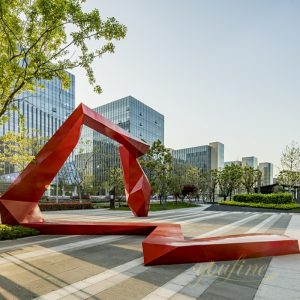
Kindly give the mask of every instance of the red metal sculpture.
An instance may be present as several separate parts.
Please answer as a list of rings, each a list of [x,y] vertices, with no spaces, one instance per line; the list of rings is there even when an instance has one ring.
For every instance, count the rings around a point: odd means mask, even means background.
[[[144,263],[147,265],[162,264],[187,263],[220,260],[229,260],[254,257],[300,253],[298,241],[282,235],[251,234],[217,237],[189,240],[184,240],[180,225],[174,224],[98,222],[45,222],[38,206],[39,200],[51,182],[78,142],[82,125],[84,124],[120,143],[120,154],[124,177],[127,201],[130,208],[136,216],[147,216],[149,207],[151,188],[146,176],[138,163],[137,158],[142,155],[148,150],[149,146],[129,135],[126,131],[82,104],[72,114],[37,155],[35,160],[31,162],[0,198],[0,210],[2,223],[9,224],[19,224],[37,229],[43,234],[126,234],[149,235],[143,242]]]
[[[137,158],[142,155],[148,150],[149,146],[141,141],[134,138],[126,131],[81,103],[77,108],[40,151],[33,162],[31,162],[14,182],[10,185],[8,189],[0,198],[0,210],[2,218],[2,222],[8,224],[14,224],[36,222],[43,222],[43,217],[38,206],[39,200],[74,148],[78,142],[83,124],[113,139],[121,144],[120,151],[126,190],[126,195],[129,206],[136,216],[147,216],[149,207],[151,188],[146,176],[138,163]]]
[[[89,235],[149,235],[143,242],[144,265],[178,264],[214,261],[234,260],[267,256],[273,256],[289,254],[300,254],[298,240],[292,239],[284,235],[268,234],[246,234],[185,240],[179,224],[114,222],[77,222],[75,223],[67,222],[41,223],[22,224],[38,230],[44,234],[57,234],[76,235],[80,234]]]

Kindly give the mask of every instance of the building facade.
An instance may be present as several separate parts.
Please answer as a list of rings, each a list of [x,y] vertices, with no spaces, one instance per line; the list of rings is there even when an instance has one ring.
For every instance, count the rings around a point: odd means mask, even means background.
[[[37,88],[36,92],[34,93],[27,91],[18,96],[18,97],[14,104],[25,118],[25,127],[29,130],[33,129],[38,131],[41,136],[47,137],[51,137],[68,116],[71,114],[75,107],[75,78],[73,74],[68,73],[70,78],[70,87],[67,91],[62,89],[59,79],[55,78],[49,81],[43,80],[40,82],[45,88]],[[2,135],[9,131],[13,131],[18,132],[19,128],[19,114],[15,110],[8,113],[10,116],[9,121],[0,126],[0,135]]]
[[[250,157],[242,157],[242,167],[248,166],[254,168],[255,170],[258,166],[258,159],[256,157],[252,156]]]
[[[13,104],[18,108],[19,112],[15,111],[9,111],[9,120],[0,127],[0,136],[2,136],[8,132],[19,132],[20,128],[19,129],[20,114],[24,116],[25,123],[25,127],[30,132],[46,139],[50,138],[75,108],[75,76],[69,72],[70,82],[70,86],[68,90],[62,90],[61,83],[56,77],[52,80],[41,80],[40,83],[45,88],[37,88],[36,92],[34,93],[27,91],[18,96],[17,100]],[[1,172],[4,174],[12,174],[5,177],[8,181],[13,181],[17,174],[15,172],[15,166],[6,164]]]
[[[128,96],[95,108],[93,109],[97,112],[129,132],[133,136],[144,141],[150,145],[155,141],[159,140],[164,143],[164,116],[142,102],[131,96]],[[82,137],[84,141],[81,149],[78,149],[76,157],[76,164],[79,166],[85,166],[86,168],[85,173],[94,177],[95,182],[101,183],[106,180],[108,171],[112,168],[120,166],[118,143],[99,133],[84,126],[82,133]]]
[[[211,149],[211,169],[216,169],[218,170],[224,168],[224,144],[223,144],[219,142],[213,142],[209,144],[209,145]]]
[[[131,96],[128,96],[93,109],[98,113],[102,115],[118,125],[129,132],[133,136],[142,140],[151,145],[155,141],[159,140],[164,144],[164,116],[150,107],[146,105],[142,102]],[[100,135],[99,134],[95,132],[96,135]]]
[[[261,186],[273,185],[273,164],[268,162],[261,162],[263,163],[259,163],[259,167],[258,167],[262,174],[261,179]]]
[[[193,167],[199,168],[201,170],[205,172],[215,169],[220,169],[224,167],[224,144],[218,142],[214,142],[206,145],[195,147],[180,149],[176,150],[172,150],[172,155],[174,159],[178,162],[184,163]]]

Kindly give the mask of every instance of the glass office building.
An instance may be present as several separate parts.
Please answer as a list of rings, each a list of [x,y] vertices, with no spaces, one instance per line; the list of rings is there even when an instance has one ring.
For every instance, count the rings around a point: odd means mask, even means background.
[[[261,172],[262,173],[261,180],[261,186],[264,186],[273,184],[273,164],[268,162],[262,162],[264,163],[259,163],[259,167],[258,168]]]
[[[94,110],[98,113],[102,115],[126,130],[134,136],[142,140],[151,145],[154,141],[159,140],[164,143],[164,116],[145,104],[131,96],[129,96],[124,98],[114,101],[96,108]]]
[[[133,136],[144,141],[150,145],[155,141],[159,140],[164,142],[164,116],[160,113],[131,96],[128,96],[93,109],[97,112],[129,132]],[[77,147],[76,164],[82,166],[86,163],[86,172],[94,177],[94,180],[99,183],[103,182],[107,178],[107,173],[111,168],[120,166],[118,143],[115,142],[99,133],[84,126],[82,133],[82,137],[83,143]]]
[[[70,114],[71,114],[75,107],[75,76],[69,72],[70,82],[70,86],[68,90],[62,90],[61,83],[57,77],[52,80],[41,80],[40,83],[46,88],[38,88],[35,93],[27,91],[18,96],[17,100],[13,104],[18,107],[19,112],[25,117],[25,127],[30,131],[36,131],[38,135],[44,137],[47,139],[51,137]],[[10,131],[19,132],[19,113],[15,111],[9,111],[9,121],[0,126],[0,136],[1,136]],[[7,174],[14,173],[15,169],[13,165],[6,165],[2,173]]]
[[[242,165],[243,167],[247,166],[251,167],[255,169],[258,167],[258,159],[256,157],[252,156],[250,157],[242,157]]]
[[[213,169],[219,169],[224,167],[224,144],[218,142],[214,142],[207,145],[176,150],[172,150],[172,155],[177,162],[186,164],[193,167],[196,167],[205,172],[209,171]]]

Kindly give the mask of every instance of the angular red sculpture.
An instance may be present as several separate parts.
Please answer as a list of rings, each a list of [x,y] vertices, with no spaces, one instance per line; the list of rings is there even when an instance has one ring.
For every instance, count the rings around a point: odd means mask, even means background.
[[[51,182],[78,142],[82,125],[84,124],[122,144],[119,148],[125,183],[126,197],[129,206],[136,216],[147,216],[149,207],[151,188],[146,176],[138,163],[137,158],[142,155],[148,150],[149,146],[129,135],[126,131],[82,104],[71,114],[71,115],[37,155],[35,160],[31,162],[0,198],[0,210],[2,223],[9,224],[20,224],[24,226],[35,228],[43,234],[124,234],[149,235],[143,242],[144,265],[189,263],[225,260],[299,253],[298,240],[282,235],[251,234],[217,237],[189,240],[184,240],[180,225],[176,224],[98,222],[45,222],[38,206],[39,200]]]
[[[121,158],[126,189],[126,194],[128,205],[136,216],[147,216],[149,207],[151,190],[148,180],[136,159],[147,151],[149,146],[141,141],[136,139],[123,129],[81,103],[41,150],[36,157],[10,186],[6,192],[0,197],[0,210],[3,224],[14,224],[36,222],[43,222],[43,217],[38,206],[39,200],[54,178],[78,142],[83,124],[112,139],[120,143]]]
[[[77,222],[75,223],[67,222],[53,223],[41,223],[21,224],[25,226],[37,229],[43,234],[70,234],[99,235],[103,234],[108,235],[149,235],[143,242],[144,265],[178,264],[214,261],[234,260],[259,257],[268,256],[273,256],[289,254],[299,254],[299,249],[298,240],[292,239],[284,235],[268,234],[250,234],[232,235],[217,237],[204,238],[189,240],[184,240],[180,225],[176,224],[115,222]]]

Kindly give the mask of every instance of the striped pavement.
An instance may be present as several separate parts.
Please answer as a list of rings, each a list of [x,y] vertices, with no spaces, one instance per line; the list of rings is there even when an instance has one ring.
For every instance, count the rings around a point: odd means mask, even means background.
[[[225,262],[144,267],[141,244],[144,237],[140,236],[57,236],[30,237],[12,241],[0,241],[0,299],[145,299],[149,300],[154,299],[247,299],[251,300],[278,299],[283,295],[289,299],[300,299],[299,279],[300,275],[300,255],[293,255],[271,258],[263,258]],[[148,218],[134,218],[128,211],[111,211],[106,209],[52,212],[44,213],[48,220],[92,221],[167,222],[181,224],[184,235],[188,238],[216,236],[227,234],[250,233],[285,233],[300,240],[300,215],[284,213],[222,212],[206,211],[201,207],[166,211],[152,212]]]

